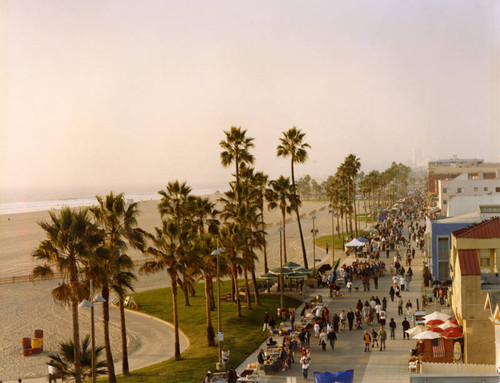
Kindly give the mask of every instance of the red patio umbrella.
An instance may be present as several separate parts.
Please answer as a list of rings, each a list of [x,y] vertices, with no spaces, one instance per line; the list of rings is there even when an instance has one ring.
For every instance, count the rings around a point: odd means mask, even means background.
[[[455,327],[451,327],[449,328],[448,328],[441,333],[441,336],[444,338],[450,339],[454,339],[463,337],[463,331],[461,328]]]
[[[430,331],[438,333],[442,333],[446,330],[441,329],[443,328],[437,327],[432,327],[430,328],[426,331]]]
[[[425,325],[429,327],[438,326],[446,322],[442,321],[444,320],[436,319],[432,319],[425,322]]]
[[[449,322],[457,326],[459,326],[458,320],[456,318],[452,318],[448,320],[450,321]]]

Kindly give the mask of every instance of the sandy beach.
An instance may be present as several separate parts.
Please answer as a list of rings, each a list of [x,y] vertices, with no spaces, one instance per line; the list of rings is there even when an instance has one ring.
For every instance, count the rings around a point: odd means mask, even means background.
[[[0,299],[2,307],[0,314],[0,380],[8,380],[44,376],[46,372],[47,353],[56,351],[60,341],[71,337],[71,315],[69,309],[54,302],[51,296],[51,290],[57,285],[57,281],[43,281],[45,282],[0,284]],[[44,235],[37,223],[49,218],[46,211],[0,217],[0,278],[24,275],[28,275],[34,266],[30,254]],[[331,234],[331,217],[328,211],[326,202],[309,202],[305,201],[301,209],[303,230],[308,254],[309,267],[312,267],[312,215],[317,215],[316,227],[319,231],[319,236]],[[270,268],[279,267],[279,230],[280,213],[277,209],[265,213],[265,218],[268,225],[268,263]],[[21,357],[21,341],[23,337],[32,336],[34,328],[44,329],[44,338],[45,352],[41,356]],[[302,254],[296,221],[292,219],[287,224],[287,243],[288,260],[302,264]],[[158,201],[140,202],[139,226],[149,231],[160,222],[157,206]],[[164,273],[154,275],[139,275],[135,290],[140,291],[169,285]],[[111,323],[111,341],[115,361],[120,360],[120,346],[119,323]],[[81,312],[81,335],[89,332],[87,313]],[[137,349],[139,343],[134,333],[129,331],[129,340],[130,353]],[[325,251],[317,248],[316,253],[317,263],[326,258]],[[96,343],[102,343],[102,327],[97,324]],[[261,254],[257,270],[258,275],[262,274],[264,268]],[[144,259],[142,254],[132,251],[131,256],[135,259]],[[96,316],[100,318],[101,314],[98,308]],[[330,261],[331,252],[328,256]]]

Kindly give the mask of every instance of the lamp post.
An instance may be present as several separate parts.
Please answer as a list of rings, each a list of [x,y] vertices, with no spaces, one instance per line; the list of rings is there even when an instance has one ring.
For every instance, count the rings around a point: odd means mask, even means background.
[[[315,266],[316,259],[315,256],[315,242],[316,232],[315,225],[315,221],[317,217],[314,214],[312,217],[313,227],[312,231],[313,237],[313,275],[315,276],[316,267]]]
[[[218,369],[222,369],[222,340],[223,342],[221,327],[221,312],[220,305],[221,307],[220,292],[220,262],[219,255],[225,252],[220,246],[219,248],[219,242],[217,238],[217,249],[211,253],[216,256],[217,264],[217,293],[218,299],[217,310],[218,332],[217,331],[218,351],[218,365],[219,365]]]
[[[96,381],[95,354],[95,332],[94,309],[94,303],[102,303],[107,301],[100,295],[97,295],[97,297],[93,298],[94,294],[93,287],[93,283],[90,279],[90,292],[89,296],[90,302],[86,298],[79,304],[79,308],[91,308],[91,350],[92,348],[91,357],[92,379],[93,383],[97,382]],[[81,345],[74,345],[78,347]]]
[[[283,301],[283,292],[284,288],[283,283],[283,258],[282,260],[283,252],[283,240],[282,240],[284,228],[281,225],[278,229],[280,236],[280,280],[279,284],[280,290],[280,315],[281,317],[281,312],[284,304]]]
[[[332,247],[331,245],[332,253],[332,268],[333,268],[335,263],[334,244],[334,221],[335,211],[332,207],[330,210],[331,216],[331,221],[332,239]]]

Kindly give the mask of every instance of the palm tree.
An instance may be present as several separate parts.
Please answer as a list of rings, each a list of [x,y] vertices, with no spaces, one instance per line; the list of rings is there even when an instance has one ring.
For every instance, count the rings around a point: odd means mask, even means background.
[[[162,197],[158,207],[160,214],[162,218],[168,217],[174,220],[181,227],[183,227],[185,222],[190,218],[191,214],[190,210],[194,201],[194,198],[191,194],[192,189],[184,182],[181,183],[177,180],[167,184],[166,189],[158,192]],[[194,269],[190,265],[186,264],[185,271],[182,275],[182,280],[179,276],[179,284],[184,294],[185,302],[185,306],[190,306],[189,297],[189,290],[194,290],[194,280],[192,276]],[[183,246],[184,251],[188,251],[188,245],[186,242]]]
[[[154,257],[154,260],[146,262],[140,269],[140,272],[150,273],[154,273],[165,269],[170,278],[173,310],[174,338],[174,360],[181,360],[179,336],[179,327],[177,301],[177,293],[178,279],[180,275],[184,275],[186,271],[186,265],[190,260],[185,259],[190,256],[187,252],[186,254],[184,245],[190,241],[192,232],[192,228],[188,226],[187,222],[178,223],[175,219],[169,218],[170,219],[163,218],[161,228],[155,227],[154,234],[147,235],[153,244],[147,248],[146,252]]]
[[[80,275],[85,264],[102,243],[103,239],[103,234],[90,220],[86,209],[74,210],[64,206],[58,216],[53,212],[49,212],[50,221],[38,223],[46,234],[46,239],[42,240],[32,254],[32,258],[43,263],[33,268],[32,275],[35,279],[51,278],[54,274],[53,267],[63,274],[63,280],[52,292],[53,297],[56,301],[71,305],[73,328],[73,343],[78,346],[80,342],[78,312],[78,304],[83,296],[84,290],[80,282]],[[73,347],[74,377],[77,383],[82,383],[82,375],[80,347]]]
[[[73,340],[69,339],[68,341],[61,341],[59,346],[60,350],[57,354],[49,354],[50,361],[46,364],[55,368],[55,376],[65,382],[76,378],[77,374],[76,373],[74,354],[75,345]],[[81,377],[85,380],[92,378],[92,351],[89,347],[90,341],[90,336],[88,333],[81,343],[80,354]],[[96,376],[102,375],[106,373],[106,361],[104,360],[98,361],[99,357],[105,347],[103,346],[97,346],[95,349],[95,355],[96,361],[95,365],[96,371]]]
[[[293,210],[293,194],[290,182],[290,178],[281,176],[276,180],[269,181],[269,187],[266,191],[266,198],[268,202],[268,208],[271,210],[278,206],[280,210],[282,218],[283,236],[282,235],[283,245],[284,262],[287,263],[286,236],[286,213],[290,214]]]
[[[277,157],[290,157],[291,161],[291,170],[292,190],[294,195],[297,195],[296,190],[294,172],[294,167],[295,163],[303,163],[307,160],[308,156],[306,148],[311,148],[309,144],[303,142],[305,135],[299,128],[298,130],[295,126],[282,134],[284,135],[280,139],[281,143],[277,148]],[[303,255],[304,267],[308,269],[307,257],[303,235],[300,219],[299,208],[299,203],[294,204],[299,230]]]
[[[268,175],[260,171],[256,172],[252,180],[254,199],[257,206],[260,212],[260,229],[263,233],[263,242],[264,270],[267,275],[268,270],[267,254],[267,243],[265,235],[266,224],[264,220],[265,191],[266,191],[268,180]]]
[[[345,163],[347,173],[349,178],[350,194],[352,197],[352,201],[355,220],[355,227],[356,237],[358,234],[357,211],[356,208],[356,189],[355,180],[361,166],[359,159],[353,154],[349,154],[345,159],[344,165]]]
[[[97,196],[98,206],[90,209],[97,222],[104,230],[106,247],[109,251],[105,266],[105,273],[108,277],[104,280],[103,289],[103,296],[106,300],[103,305],[104,320],[106,356],[108,363],[108,375],[113,375],[110,381],[115,381],[114,368],[109,338],[109,305],[108,300],[104,295],[109,295],[110,288],[117,294],[119,303],[121,330],[122,356],[122,373],[126,376],[130,375],[128,360],[127,340],[124,301],[127,291],[133,290],[132,282],[137,278],[131,271],[134,266],[132,259],[126,254],[128,241],[131,247],[144,251],[144,231],[137,227],[137,219],[139,212],[137,203],[127,204],[122,193],[115,195],[111,192],[104,198]]]
[[[254,146],[253,142],[254,138],[245,137],[247,130],[242,130],[241,127],[235,127],[233,125],[229,131],[224,131],[227,140],[222,140],[219,144],[223,150],[220,155],[221,157],[221,162],[224,167],[228,167],[234,162],[235,165],[236,189],[238,208],[241,204],[241,197],[240,174],[241,168],[254,163],[254,156],[248,151]]]

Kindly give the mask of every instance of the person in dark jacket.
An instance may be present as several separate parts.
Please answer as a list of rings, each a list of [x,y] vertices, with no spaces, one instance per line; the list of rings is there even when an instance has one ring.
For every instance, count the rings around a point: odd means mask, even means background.
[[[402,323],[403,331],[403,339],[408,339],[409,341],[409,334],[405,332],[410,328],[410,324],[406,317],[405,318]]]
[[[354,321],[354,313],[353,313],[351,308],[350,308],[347,314],[347,318],[349,326],[349,330],[351,331],[353,327]]]
[[[394,318],[391,318],[389,325],[390,329],[390,333],[391,339],[395,340],[395,330],[397,326],[396,325],[396,321],[395,323]]]
[[[335,332],[333,328],[331,328],[329,333],[327,335],[327,340],[329,341],[332,351],[334,350],[335,342],[337,339],[336,333]]]

